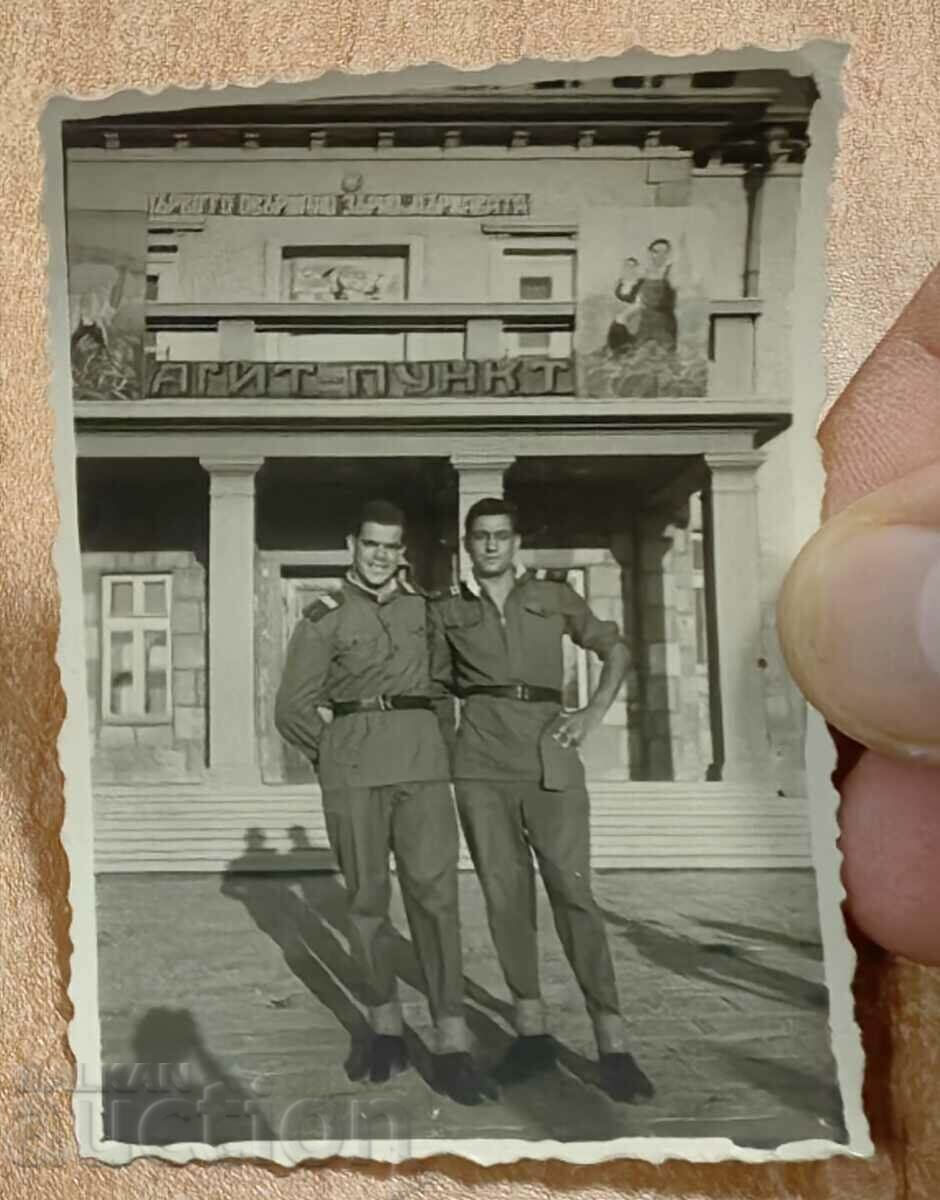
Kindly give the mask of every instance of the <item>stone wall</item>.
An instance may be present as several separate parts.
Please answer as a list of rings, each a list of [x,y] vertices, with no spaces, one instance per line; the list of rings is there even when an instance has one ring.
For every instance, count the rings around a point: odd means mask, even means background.
[[[206,688],[207,676],[206,629],[206,574],[193,553],[185,551],[84,552],[82,556],[86,644],[89,732],[92,745],[92,773],[95,783],[170,783],[195,781],[204,776],[206,760]],[[102,575],[149,573],[172,574],[172,599],[170,619],[173,684],[173,719],[157,724],[103,722],[101,663],[102,647]]]
[[[712,760],[707,657],[707,645],[700,649],[696,618],[695,577],[692,530],[688,506],[675,514],[645,513],[637,521],[636,538],[639,569],[636,581],[638,596],[639,702],[634,724],[637,746],[632,777],[640,779],[692,781],[705,779]]]

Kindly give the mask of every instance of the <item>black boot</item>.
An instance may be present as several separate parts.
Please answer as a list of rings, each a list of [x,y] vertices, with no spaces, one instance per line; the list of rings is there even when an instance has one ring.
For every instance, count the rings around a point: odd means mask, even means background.
[[[369,1048],[369,1077],[372,1083],[382,1083],[405,1070],[409,1064],[408,1052],[403,1038],[397,1035],[375,1034],[372,1039]]]
[[[637,1064],[632,1055],[626,1052],[600,1053],[599,1060],[601,1089],[615,1101],[629,1103],[651,1100],[655,1094],[653,1084]]]
[[[494,1076],[501,1084],[521,1083],[541,1073],[553,1069],[557,1061],[557,1048],[554,1039],[548,1034],[518,1036],[494,1071]]]
[[[499,1090],[494,1081],[479,1070],[470,1054],[466,1052],[453,1052],[434,1055],[434,1067],[435,1083],[438,1089],[459,1104],[467,1106],[479,1105],[485,1101],[498,1099]]]

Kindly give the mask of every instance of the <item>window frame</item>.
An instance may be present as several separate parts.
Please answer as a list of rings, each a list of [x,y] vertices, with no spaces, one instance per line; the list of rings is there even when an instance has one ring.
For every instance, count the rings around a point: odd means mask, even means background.
[[[577,290],[577,250],[571,238],[501,237],[493,241],[491,252],[491,289],[499,299],[522,303],[519,293],[523,275],[512,269],[512,264],[522,262],[531,269],[525,273],[535,276],[547,275],[554,283],[558,268],[563,262],[570,266],[570,295],[552,295],[551,299],[574,303]],[[527,357],[560,359],[569,358],[573,353],[573,334],[562,330],[547,333],[547,345],[543,348],[525,348],[522,344],[523,334],[503,332],[504,352],[513,359]],[[540,263],[545,265],[543,270],[538,269]]]
[[[174,717],[172,614],[173,593],[172,589],[173,577],[172,572],[115,572],[101,575],[101,670],[99,711],[102,723],[107,725],[130,726],[171,725]],[[114,632],[130,632],[132,636],[132,682],[135,701],[139,701],[139,706],[129,713],[116,713],[111,710],[112,638]],[[147,632],[164,633],[166,638],[166,704],[164,712],[157,714],[145,712],[146,682],[145,636]],[[165,616],[150,615],[143,612],[144,584],[163,583],[165,591]],[[111,611],[113,585],[117,583],[130,583],[132,587],[132,611],[130,615],[114,616]]]
[[[692,565],[691,578],[694,610],[696,651],[696,670],[698,675],[707,675],[709,668],[708,607],[708,598],[705,575],[704,547],[704,534],[702,530],[694,528],[690,530],[690,556]],[[702,550],[702,568],[695,568],[695,548],[697,544]],[[701,637],[699,635],[699,604],[702,606]]]

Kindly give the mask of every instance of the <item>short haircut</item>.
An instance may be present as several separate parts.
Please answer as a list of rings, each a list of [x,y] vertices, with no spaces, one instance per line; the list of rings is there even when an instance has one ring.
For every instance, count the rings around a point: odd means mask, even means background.
[[[511,522],[514,533],[519,533],[519,520],[517,507],[507,499],[494,497],[484,497],[474,503],[468,511],[465,518],[464,528],[465,536],[470,537],[472,533],[474,523],[479,517],[502,515],[508,516]]]
[[[403,510],[392,502],[382,499],[374,499],[365,503],[360,510],[357,522],[354,531],[355,536],[359,536],[365,523],[373,523],[385,526],[399,526],[404,534],[406,519]]]
[[[671,250],[672,246],[671,242],[665,238],[657,238],[650,242],[647,250],[653,250],[656,246],[663,245],[667,250]]]

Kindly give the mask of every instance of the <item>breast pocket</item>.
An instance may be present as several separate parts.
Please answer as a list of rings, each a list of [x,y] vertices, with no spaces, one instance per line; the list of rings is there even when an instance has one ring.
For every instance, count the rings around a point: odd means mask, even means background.
[[[565,631],[563,614],[542,602],[537,600],[530,600],[523,605],[524,653],[527,661],[549,667],[552,672],[560,671],[562,652],[562,642]]]

